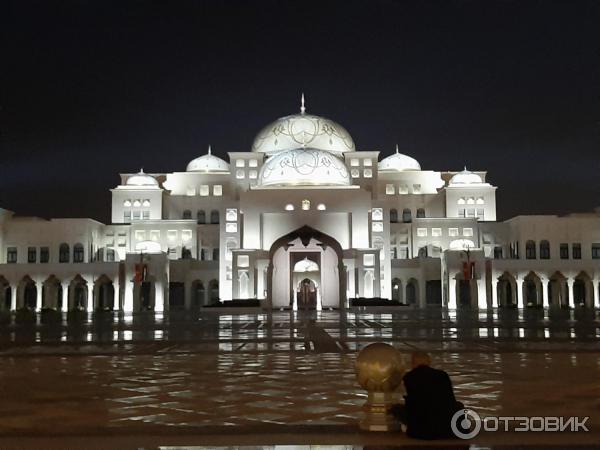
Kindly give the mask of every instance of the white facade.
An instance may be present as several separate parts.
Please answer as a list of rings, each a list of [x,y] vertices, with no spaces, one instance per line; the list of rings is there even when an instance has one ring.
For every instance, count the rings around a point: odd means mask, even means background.
[[[398,152],[380,160],[378,151],[359,151],[347,130],[331,120],[305,113],[304,104],[300,113],[278,119],[260,131],[248,152],[230,152],[228,163],[209,152],[191,161],[183,172],[121,174],[121,184],[112,190],[112,224],[103,224],[90,219],[44,219],[18,216],[0,209],[0,306],[1,310],[32,309],[86,310],[109,309],[121,311],[191,309],[233,300],[270,308],[342,308],[383,298],[415,306],[437,305],[451,308],[511,306],[576,306],[598,307],[600,294],[600,214],[558,216],[519,216],[502,223],[496,221],[495,187],[487,182],[485,171],[424,171],[416,159]]]

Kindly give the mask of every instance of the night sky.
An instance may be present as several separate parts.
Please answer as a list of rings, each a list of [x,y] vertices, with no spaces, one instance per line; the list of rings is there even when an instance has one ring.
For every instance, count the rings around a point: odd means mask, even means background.
[[[88,217],[109,221],[110,189],[119,184],[118,172],[133,172],[142,167],[148,172],[184,171],[188,160],[205,153],[209,143],[218,156],[230,151],[249,151],[255,133],[275,118],[298,111],[300,93],[305,91],[308,112],[332,118],[349,130],[359,149],[392,153],[397,142],[402,152],[417,158],[426,170],[488,170],[488,181],[497,186],[499,219],[519,214],[560,214],[590,211],[600,203],[600,1],[338,1],[114,1],[56,1],[0,0],[0,206],[21,214],[48,217]]]

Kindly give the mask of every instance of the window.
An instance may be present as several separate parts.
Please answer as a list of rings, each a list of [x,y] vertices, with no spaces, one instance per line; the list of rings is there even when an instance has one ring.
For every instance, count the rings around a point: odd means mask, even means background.
[[[311,205],[310,200],[306,199],[305,199],[303,200],[302,201],[302,210],[309,210]]]
[[[142,241],[146,239],[146,231],[144,230],[135,230],[134,237],[135,235],[135,240],[139,242],[140,241]]]
[[[560,246],[560,259],[569,259],[569,247],[567,243],[561,243]]]
[[[258,175],[258,174],[257,170],[250,170],[249,173],[249,178],[252,179],[257,179]]]
[[[405,185],[400,185],[398,189],[398,193],[401,194],[408,194],[408,187]]]
[[[48,263],[49,261],[49,248],[47,247],[40,247],[40,263]]]
[[[503,258],[503,254],[502,247],[497,246],[495,247],[494,248],[494,259],[501,259]]]
[[[219,248],[213,248],[212,251],[212,260],[217,261],[219,260]]]
[[[475,204],[475,200],[474,197],[469,197],[467,200],[467,204],[470,205],[471,205]]]
[[[352,167],[356,167],[360,165],[359,159],[355,158],[352,158],[350,162],[350,163]]]
[[[288,211],[293,211],[294,209],[294,205],[292,204],[288,204],[285,206],[285,210]]]
[[[464,205],[466,202],[465,203],[465,199],[466,198],[462,197],[458,199],[457,204],[460,205]]]
[[[249,267],[249,256],[247,255],[238,255],[237,258],[237,263],[238,267]]]
[[[473,235],[473,229],[471,228],[463,228],[463,236],[470,237],[474,236]]]
[[[182,215],[182,219],[186,220],[190,220],[192,218],[192,214],[190,210],[184,210]]]
[[[188,196],[195,196],[196,192],[196,191],[195,187],[189,186],[187,188],[187,192],[186,192]]]
[[[402,220],[404,223],[408,223],[412,222],[412,217],[411,210],[407,208],[405,208],[404,210],[403,208],[402,219]]]
[[[133,220],[140,220],[141,216],[140,211],[134,211],[133,214]]]
[[[359,170],[355,169],[352,169],[351,172],[351,177],[353,178],[357,178],[361,175],[360,174]]]
[[[226,223],[226,232],[229,233],[236,233],[237,231],[237,223],[233,222],[234,223]]]
[[[421,184],[413,184],[413,193],[418,194],[421,192]]]
[[[381,208],[372,208],[372,219],[375,220],[383,220],[383,209]]]
[[[372,165],[372,160],[367,158],[363,160],[363,166],[367,167],[371,167]]]
[[[322,210],[326,210],[326,205],[322,203],[321,203],[317,205],[317,210],[324,211]]]
[[[181,259],[192,259],[192,255],[191,250],[185,247],[182,247],[181,254]]]
[[[109,262],[114,262],[115,260],[115,253],[114,249],[107,249],[106,254],[106,261]]]
[[[425,209],[421,208],[417,209],[417,218],[425,218]]]
[[[573,259],[581,259],[581,244],[579,243],[575,243],[573,244],[572,245],[572,255]]]
[[[236,172],[236,178],[239,179],[244,179],[245,177],[245,171],[242,169],[238,169]]]
[[[209,185],[201,185],[200,188],[199,192],[200,196],[208,196],[209,194]]]
[[[483,205],[484,203],[484,198],[482,197],[478,197],[476,201],[476,204],[479,205]]]
[[[210,223],[213,224],[219,224],[220,222],[220,215],[218,210],[212,210],[211,212],[210,219]]]
[[[182,230],[181,234],[182,240],[183,242],[187,242],[191,241],[192,237],[192,230]]]
[[[177,230],[168,230],[167,233],[167,239],[172,242],[173,240],[174,242],[177,238]]]
[[[198,210],[197,213],[197,223],[200,224],[205,224],[206,222],[206,214],[204,210]]]
[[[390,212],[390,222],[393,223],[397,223],[398,221],[398,211],[395,209],[391,209]]]
[[[459,235],[459,233],[458,228],[449,228],[448,232],[450,237],[455,237]]]
[[[417,236],[420,237],[426,237],[427,235],[427,228],[417,228]]]
[[[28,247],[28,263],[36,263],[37,255],[37,248],[35,247]]]
[[[249,161],[249,167],[257,167],[258,165],[258,161],[256,159],[252,159],[250,160]]]
[[[237,159],[239,160],[236,160],[236,167],[245,167],[245,160],[241,159]]]
[[[76,263],[80,263],[84,262],[84,248],[82,244],[78,243],[74,245],[73,262]]]
[[[70,249],[68,244],[64,243],[61,243],[59,247],[59,263],[68,263],[70,259]]]
[[[461,218],[465,218],[466,216],[466,210],[463,208],[459,208],[458,211],[458,217]]]
[[[126,207],[131,207],[132,205],[132,204],[131,200],[125,200],[123,204],[125,208]]]
[[[467,217],[470,218],[474,218],[475,216],[475,209],[470,209],[472,208],[468,209],[467,210]]]
[[[160,240],[160,230],[151,230],[150,233],[150,240],[156,242]]]
[[[374,255],[372,254],[367,254],[363,255],[363,262],[364,266],[373,266],[374,264]]]
[[[434,237],[438,237],[442,236],[442,232],[441,228],[432,228],[432,236]]]
[[[478,219],[483,220],[484,218],[484,209],[482,208],[478,208],[476,211],[477,217]]]
[[[592,259],[600,259],[600,243],[592,243],[591,252]]]
[[[149,199],[145,199],[144,201],[143,199],[142,206],[145,207],[149,207],[150,205],[150,201]]]
[[[213,195],[216,196],[222,196],[222,185],[214,185],[213,188]]]
[[[370,169],[364,169],[363,174],[364,177],[367,178],[372,178],[372,170]]]
[[[392,184],[386,184],[386,194],[389,195],[394,195],[395,193],[395,186]]]
[[[16,263],[17,261],[17,248],[15,247],[8,247],[7,250],[7,263]]]
[[[226,210],[226,221],[228,222],[237,221],[237,209],[233,208],[229,208],[227,209]]]
[[[135,207],[140,207],[141,205],[141,201],[139,200],[134,200],[133,205]]]
[[[124,211],[124,222],[130,222],[131,220],[131,211]]]
[[[142,219],[145,220],[149,220],[150,218],[150,211],[146,210],[142,211]]]
[[[549,241],[543,239],[540,243],[540,259],[550,259],[550,245]]]
[[[372,231],[375,232],[383,232],[383,223],[381,222],[372,222]]]
[[[536,246],[534,241],[530,240],[528,240],[525,245],[526,249],[525,248],[526,254],[526,259],[536,259]]]

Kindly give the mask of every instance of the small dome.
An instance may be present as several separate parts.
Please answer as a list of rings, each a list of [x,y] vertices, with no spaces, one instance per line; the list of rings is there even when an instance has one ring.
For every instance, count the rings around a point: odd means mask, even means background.
[[[377,168],[381,171],[409,171],[407,170],[420,171],[421,167],[417,160],[411,157],[398,152],[398,146],[396,146],[396,153],[389,156],[380,161]]]
[[[484,183],[482,179],[479,175],[468,170],[467,171],[466,166],[463,171],[456,173],[450,180],[449,185],[463,185],[480,184]]]
[[[211,154],[211,148],[209,145],[208,153],[192,160],[187,166],[186,171],[191,172],[228,172],[230,168],[228,163],[222,159]]]
[[[263,128],[258,134],[253,143],[252,152],[265,153],[270,156],[276,154],[303,146],[338,154],[348,152],[355,151],[355,145],[350,135],[345,128],[330,119],[313,115],[305,114],[304,96],[302,97],[301,113],[280,118]]]
[[[352,183],[346,165],[336,156],[328,152],[311,148],[296,148],[278,154],[268,159],[261,169],[259,176],[259,184],[263,186],[299,186],[314,185],[347,186]]]
[[[158,187],[158,181],[153,177],[147,174],[141,168],[140,172],[129,177],[127,179],[125,184],[128,186],[149,186]]]

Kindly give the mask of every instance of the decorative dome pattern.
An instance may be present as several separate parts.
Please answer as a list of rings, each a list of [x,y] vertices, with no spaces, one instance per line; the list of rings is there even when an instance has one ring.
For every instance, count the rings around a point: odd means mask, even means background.
[[[421,167],[418,161],[411,157],[398,152],[398,146],[396,146],[396,152],[380,161],[377,168],[381,171],[405,171],[409,170],[420,171]]]
[[[191,172],[228,172],[230,168],[229,164],[221,158],[212,155],[211,151],[211,147],[209,145],[208,153],[192,160],[187,166],[186,171]]]
[[[342,126],[331,120],[318,116],[301,113],[280,118],[267,126],[259,132],[254,141],[252,148],[253,152],[265,153],[269,156],[300,147],[308,147],[338,154],[355,151],[355,145],[349,133]]]
[[[158,187],[159,183],[155,178],[149,175],[144,173],[143,169],[140,169],[140,172],[129,177],[127,179],[125,184],[128,186],[147,186]]]
[[[482,178],[479,175],[468,170],[467,171],[466,166],[463,171],[456,173],[450,180],[449,184],[453,186],[460,185],[483,184]]]
[[[263,186],[299,186],[314,185],[347,186],[351,184],[351,180],[346,165],[336,156],[328,152],[311,148],[296,148],[278,154],[268,159],[261,169],[259,176],[259,184]]]

